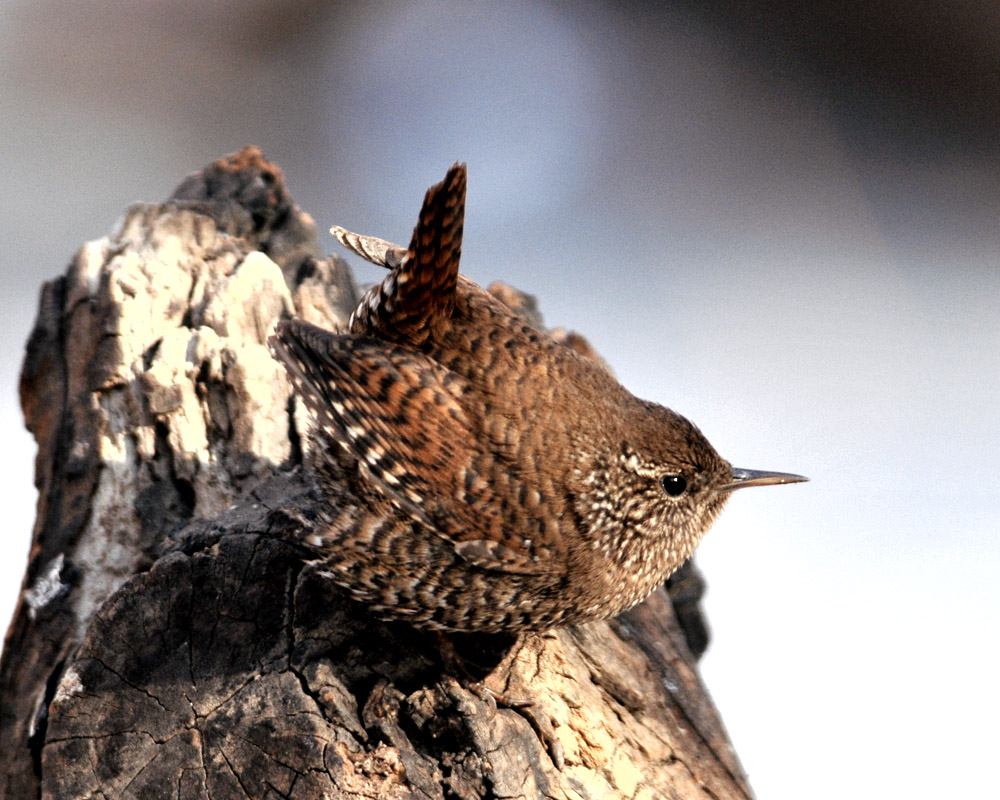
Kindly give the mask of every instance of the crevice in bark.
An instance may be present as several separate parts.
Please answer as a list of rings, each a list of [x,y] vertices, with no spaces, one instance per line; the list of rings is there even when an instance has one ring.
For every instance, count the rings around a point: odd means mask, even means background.
[[[65,662],[61,660],[54,666],[45,683],[44,694],[37,702],[28,737],[27,744],[31,757],[32,765],[36,775],[40,780],[42,767],[41,762],[42,748],[45,744],[48,725],[48,708],[55,695],[58,684],[62,674]]]

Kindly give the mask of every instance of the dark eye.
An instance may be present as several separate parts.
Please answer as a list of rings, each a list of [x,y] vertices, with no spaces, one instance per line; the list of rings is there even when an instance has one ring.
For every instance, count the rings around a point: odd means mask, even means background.
[[[687,481],[682,475],[665,475],[660,478],[660,483],[662,488],[667,495],[671,497],[677,497],[683,493],[687,487]]]

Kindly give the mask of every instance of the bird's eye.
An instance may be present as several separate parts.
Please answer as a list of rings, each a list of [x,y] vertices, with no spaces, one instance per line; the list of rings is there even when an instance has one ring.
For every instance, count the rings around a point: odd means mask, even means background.
[[[660,483],[662,488],[667,495],[671,497],[678,497],[687,489],[687,481],[682,475],[665,475],[660,478]]]

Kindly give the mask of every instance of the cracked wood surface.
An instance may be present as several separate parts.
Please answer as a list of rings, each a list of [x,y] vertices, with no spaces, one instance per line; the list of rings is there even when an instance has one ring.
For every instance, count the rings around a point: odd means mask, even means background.
[[[275,320],[296,313],[326,327],[344,321],[358,295],[343,261],[320,257],[311,219],[292,203],[279,170],[249,147],[188,178],[166,204],[133,206],[115,234],[83,247],[63,276],[45,286],[21,378],[22,407],[39,447],[35,477],[40,494],[31,558],[0,666],[0,797],[411,798],[746,798],[750,792],[690,654],[704,646],[696,572],[674,582],[674,603],[663,589],[621,618],[509,641],[475,636],[449,641],[402,625],[377,622],[321,578],[304,541],[322,501],[300,466],[306,420],[263,342]],[[499,706],[456,667],[455,652],[478,654],[484,686],[509,702]],[[507,302],[530,305],[529,298],[499,286]],[[575,333],[567,346],[588,347]]]

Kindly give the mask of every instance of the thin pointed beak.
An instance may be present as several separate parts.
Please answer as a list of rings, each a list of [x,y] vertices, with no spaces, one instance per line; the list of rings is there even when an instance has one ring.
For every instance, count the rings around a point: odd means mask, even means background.
[[[810,480],[803,476],[787,473],[750,470],[732,467],[732,482],[723,488],[723,492],[748,487],[801,482]]]

